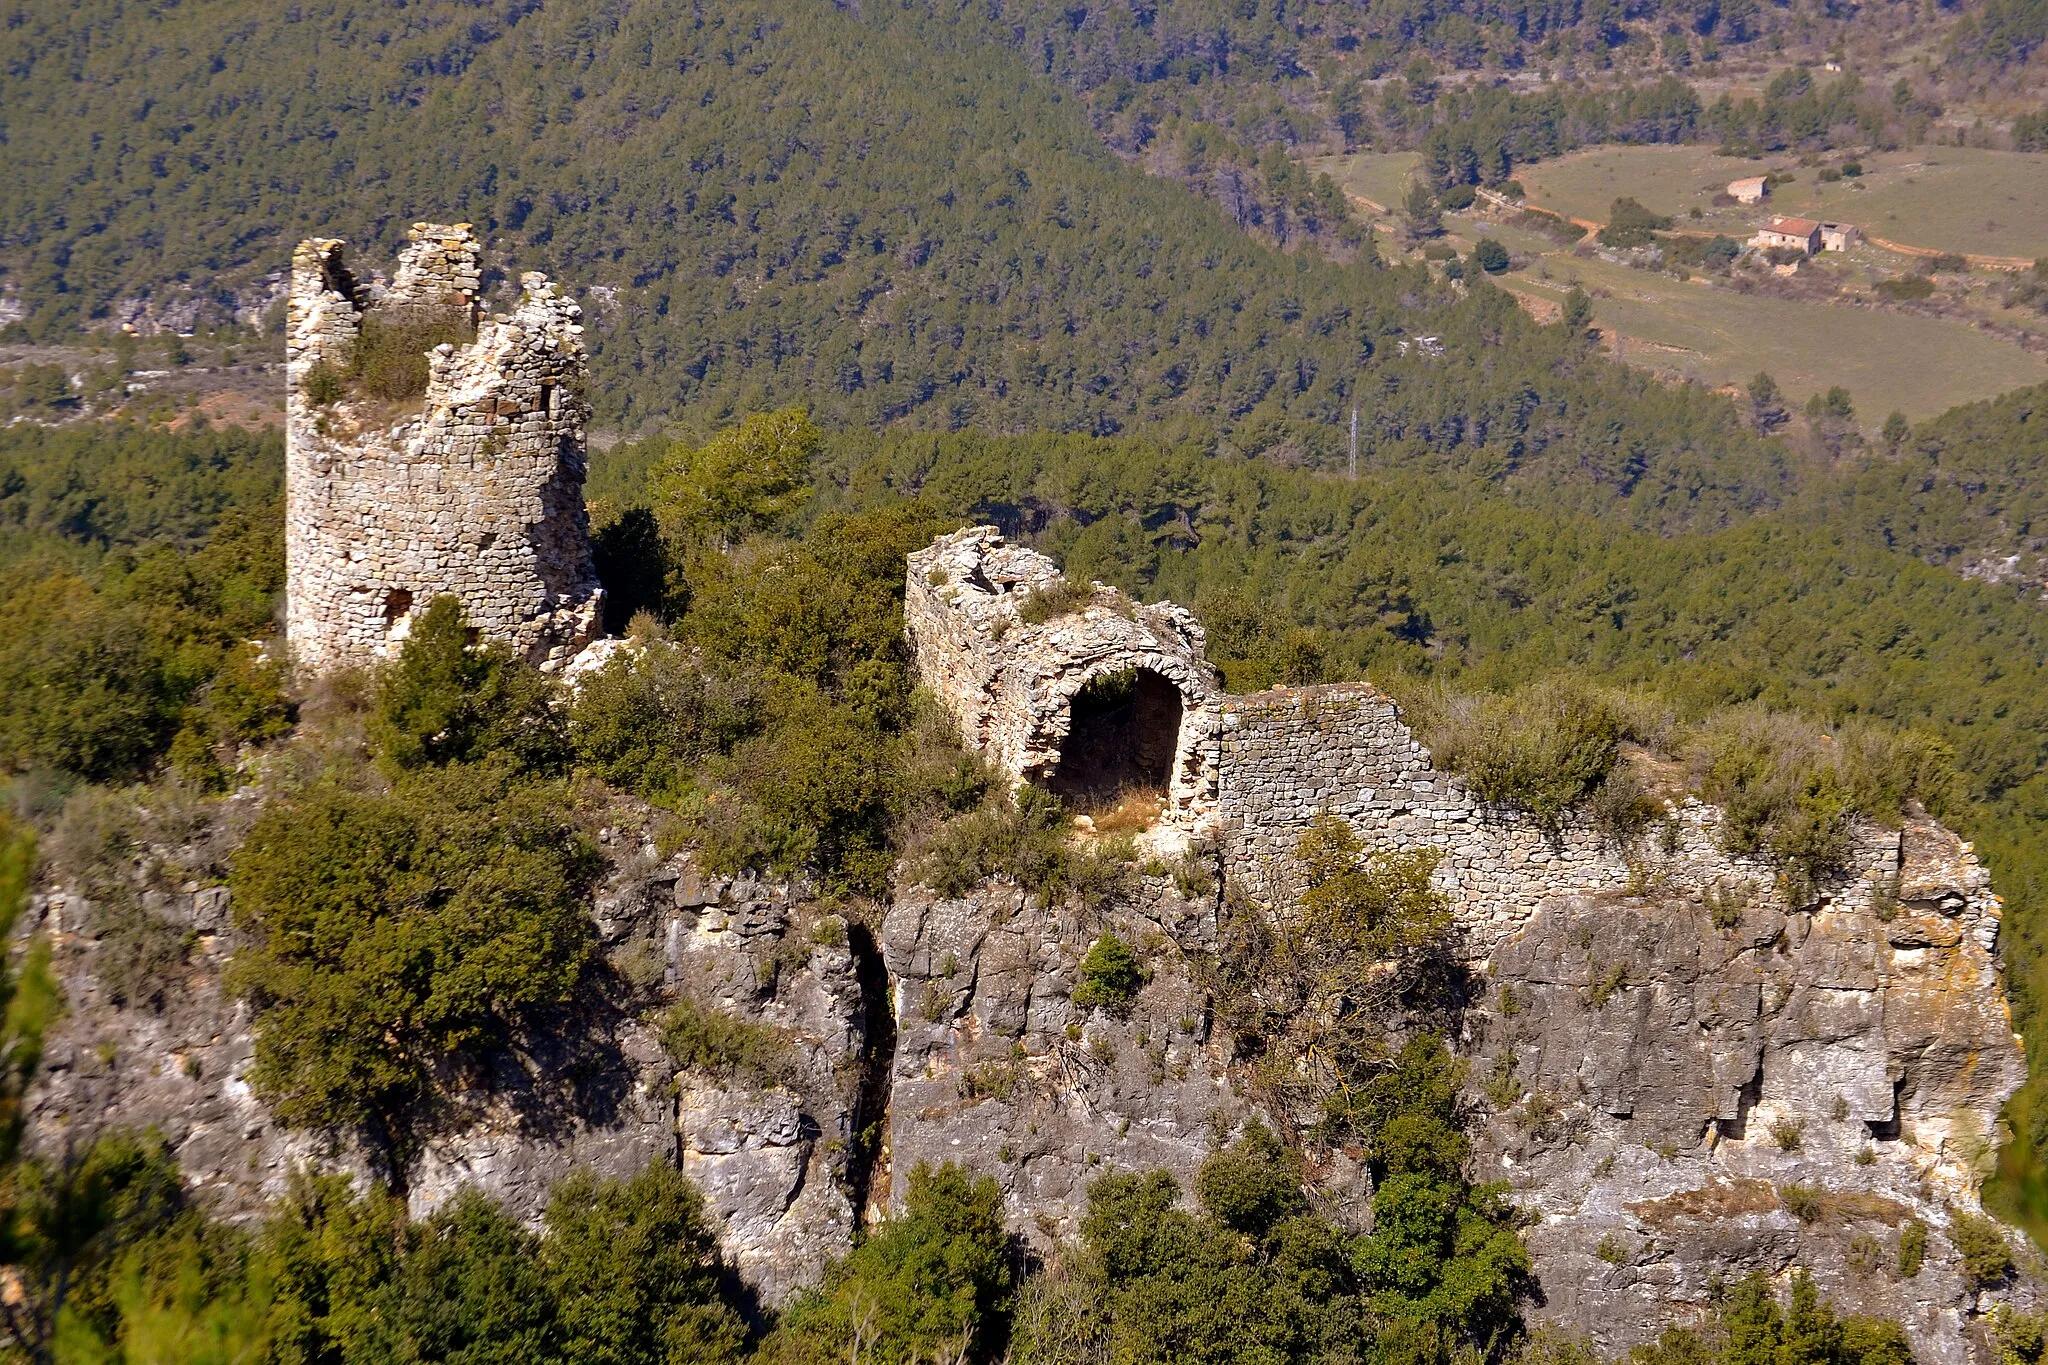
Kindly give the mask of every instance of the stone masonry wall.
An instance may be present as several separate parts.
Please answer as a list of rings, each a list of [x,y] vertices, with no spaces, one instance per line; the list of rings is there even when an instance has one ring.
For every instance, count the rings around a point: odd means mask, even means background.
[[[1645,1037],[1642,1065],[1680,1065],[1688,1075],[1686,1093],[1661,1120],[1698,1136],[1710,1121],[1737,1128],[1756,1105],[1800,1109],[1824,1080],[1831,1113],[1893,1136],[1898,1154],[1961,1200],[1974,1204],[1988,1139],[2004,1101],[2025,1076],[2002,990],[1996,944],[2002,909],[1983,866],[1953,834],[1931,820],[1908,821],[1900,830],[1859,822],[1845,870],[1807,903],[1790,903],[1771,863],[1722,850],[1720,809],[1689,797],[1672,805],[1665,825],[1625,848],[1580,818],[1552,836],[1520,812],[1480,802],[1456,776],[1436,769],[1389,699],[1367,684],[1352,684],[1220,697],[1208,714],[1215,823],[1229,872],[1257,898],[1278,906],[1290,898],[1291,850],[1309,820],[1324,812],[1346,819],[1372,847],[1442,850],[1436,882],[1452,901],[1467,960],[1476,972],[1530,978],[1530,942],[1575,904],[1683,906],[1680,943],[1639,951],[1635,976],[1612,953],[1600,964],[1581,946],[1571,989],[1591,992],[1590,970],[1624,967],[1613,991],[1669,990],[1680,949],[1711,917],[1703,907],[1710,897],[1743,926],[1777,925],[1765,943],[1834,945],[1785,978],[1784,991],[1810,987],[1810,1010],[1796,1018],[1767,1022],[1791,997],[1764,1001],[1762,990],[1775,969],[1717,968],[1707,991],[1677,1011],[1686,1046],[1652,1064],[1658,1044]],[[1614,1115],[1634,1115],[1628,1081],[1611,1067],[1588,1101]],[[1706,952],[1719,952],[1718,936],[1709,926]],[[1677,911],[1649,915],[1660,926]]]
[[[378,292],[357,282],[336,239],[309,239],[294,253],[287,330],[287,636],[298,664],[315,672],[384,659],[408,631],[411,615],[442,593],[461,597],[473,626],[547,667],[558,666],[597,634],[602,597],[590,556],[582,488],[585,475],[586,369],[578,307],[540,274],[525,274],[517,307],[480,321],[473,343],[436,347],[423,403],[401,409],[352,395],[318,405],[305,390],[318,365],[346,374],[367,317],[477,316],[481,289],[476,242],[468,226],[416,224],[388,288]]]
[[[1056,767],[1071,723],[1073,697],[1092,679],[1130,669],[1147,669],[1171,682],[1181,693],[1183,712],[1169,794],[1171,808],[1181,820],[1195,817],[1194,796],[1205,787],[1195,750],[1203,730],[1191,721],[1216,691],[1215,675],[1203,656],[1206,635],[1190,613],[1172,603],[1137,605],[1098,583],[1088,604],[1039,624],[1026,624],[1020,611],[1036,592],[1060,589],[1066,581],[1052,561],[1031,549],[1009,546],[995,527],[970,527],[943,537],[908,558],[905,614],[921,678],[952,714],[965,741],[985,755],[1011,781],[1041,780]]]

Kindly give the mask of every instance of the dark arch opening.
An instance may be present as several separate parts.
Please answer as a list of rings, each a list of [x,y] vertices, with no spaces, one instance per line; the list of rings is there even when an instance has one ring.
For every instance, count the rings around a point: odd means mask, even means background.
[[[1171,780],[1183,710],[1181,691],[1169,679],[1149,669],[1135,668],[1091,678],[1072,699],[1070,728],[1047,786],[1071,807],[1083,811],[1108,806],[1134,794],[1165,796]]]

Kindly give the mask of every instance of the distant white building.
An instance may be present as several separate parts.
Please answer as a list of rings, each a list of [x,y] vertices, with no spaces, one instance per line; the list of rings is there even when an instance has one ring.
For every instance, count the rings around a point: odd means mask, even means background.
[[[1727,187],[1727,193],[1739,202],[1746,205],[1753,205],[1762,201],[1768,193],[1769,184],[1768,177],[1759,176],[1732,180]]]

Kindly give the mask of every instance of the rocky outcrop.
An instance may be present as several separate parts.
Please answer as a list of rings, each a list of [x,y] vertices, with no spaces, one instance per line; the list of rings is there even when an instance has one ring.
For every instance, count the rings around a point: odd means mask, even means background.
[[[1765,884],[1693,883],[1687,862],[1713,843],[1716,811],[1691,803],[1680,833],[1638,862],[1635,883],[1530,893],[1519,914],[1470,919],[1465,941],[1477,989],[1463,1018],[1478,1145],[1474,1177],[1504,1179],[1532,1219],[1526,1234],[1544,1291],[1533,1311],[1619,1350],[1703,1309],[1716,1279],[1804,1266],[1845,1306],[1903,1318],[1928,1365],[1963,1365],[1972,1321],[1992,1300],[1966,1291],[1947,1232],[1955,1210],[1971,1210],[1999,1104],[2021,1077],[1997,974],[1998,905],[1968,848],[1933,821],[1861,830],[1854,860],[1866,873],[1792,909]],[[732,1262],[767,1302],[779,1302],[849,1247],[864,1201],[899,1202],[916,1163],[958,1161],[998,1179],[1015,1229],[1044,1250],[1075,1232],[1090,1183],[1108,1170],[1170,1170],[1189,1192],[1203,1158],[1261,1112],[1233,1067],[1234,1041],[1216,1027],[1201,962],[1219,946],[1215,883],[1141,874],[1113,909],[1041,901],[1000,880],[954,898],[907,886],[886,909],[870,950],[859,927],[787,883],[703,876],[624,826],[605,832],[616,868],[593,904],[593,931],[629,1003],[466,1092],[404,1176],[414,1210],[424,1214],[470,1183],[537,1220],[550,1184],[577,1165],[624,1176],[653,1161],[677,1161],[704,1190]],[[39,902],[71,1003],[29,1107],[33,1142],[48,1151],[107,1127],[160,1126],[201,1195],[233,1216],[255,1216],[301,1163],[367,1173],[367,1155],[344,1144],[276,1127],[249,1090],[250,1020],[218,987],[232,942],[225,888],[196,886],[151,894],[144,907],[194,945],[160,1006],[112,1004],[97,968],[111,948],[91,904],[59,893]],[[684,996],[777,1032],[785,1061],[768,1075],[679,1074],[662,1049],[651,1007]],[[1127,1014],[1073,1006],[1081,958],[1105,929],[1137,946],[1150,975]],[[1369,1219],[1369,1180],[1341,1151],[1317,1165],[1325,1206],[1356,1226]],[[1898,1233],[1910,1218],[1931,1229],[1926,1265],[1910,1280],[1895,1277]],[[892,1036],[876,1036],[870,997],[885,967]],[[885,1140],[871,1153],[860,1134],[880,1119]]]
[[[1528,1236],[1548,1293],[1544,1312],[1616,1349],[1653,1337],[1659,1323],[1704,1309],[1715,1281],[1758,1266],[1774,1274],[1800,1264],[1844,1304],[1904,1319],[1924,1359],[1959,1363],[1969,1355],[1962,1330],[1974,1307],[1943,1234],[1955,1210],[1972,1211],[1996,1141],[1997,1112],[2025,1075],[2000,988],[1995,948],[1998,914],[1984,872],[1953,833],[1922,819],[1895,833],[1866,829],[1864,843],[1896,860],[1896,898],[1847,905],[1826,897],[1794,911],[1761,896],[1739,905],[1675,885],[1549,899],[1493,948],[1487,1001],[1468,1018],[1475,1074],[1495,1111],[1484,1161],[1540,1219]],[[1911,1217],[1934,1229],[1926,1268],[1908,1281],[1895,1276],[1897,1230]]]
[[[184,890],[147,892],[140,908],[165,934],[188,943],[182,967],[155,1004],[116,1004],[107,979],[110,960],[124,949],[110,904],[59,891],[36,896],[21,929],[48,934],[66,1008],[46,1037],[42,1067],[25,1102],[26,1148],[49,1158],[84,1150],[102,1131],[157,1131],[169,1144],[195,1193],[230,1218],[252,1218],[288,1189],[294,1170],[306,1166],[368,1174],[369,1158],[359,1147],[331,1137],[281,1128],[245,1082],[253,1057],[253,1035],[247,1007],[222,995],[220,973],[232,949],[226,887],[189,884]]]
[[[1209,1002],[1190,956],[1216,947],[1214,896],[1187,897],[1166,877],[1146,877],[1128,906],[1102,920],[1073,903],[1043,905],[1014,884],[995,882],[955,899],[912,887],[897,898],[882,928],[882,949],[895,985],[897,1034],[888,1149],[893,1198],[900,1200],[915,1164],[959,1161],[997,1178],[1015,1227],[1042,1248],[1075,1233],[1089,1183],[1106,1171],[1166,1169],[1189,1191],[1202,1161],[1254,1112],[1229,1082],[1229,1040],[1212,1030]],[[1081,958],[1104,929],[1138,946],[1151,975],[1127,1014],[1077,1009],[1071,1000]]]
[[[1184,718],[1171,807],[1188,832],[1219,849],[1221,867],[1248,912],[1287,916],[1300,887],[1292,851],[1313,819],[1340,818],[1371,848],[1439,853],[1434,880],[1453,910],[1458,954],[1478,987],[1462,1018],[1473,1109],[1482,1120],[1478,1178],[1505,1178],[1534,1221],[1527,1236],[1545,1292],[1536,1312],[1623,1349],[1704,1308],[1715,1280],[1806,1265],[1846,1303],[1903,1317],[1924,1359],[1960,1363],[1977,1299],[1965,1292],[1945,1233],[1957,1211],[1975,1212],[2004,1103],[2025,1077],[1997,958],[2001,907],[1984,868],[1953,833],[1921,817],[1896,830],[1860,820],[1840,869],[1817,887],[1783,876],[1767,859],[1728,853],[1718,808],[1677,796],[1642,835],[1621,839],[1579,816],[1551,826],[1476,798],[1459,778],[1436,768],[1389,698],[1365,683],[1206,696]],[[1182,1052],[1173,1081],[1132,1079],[1117,1108],[1092,1097],[1059,1032],[1079,927],[994,888],[956,903],[903,896],[888,922],[884,945],[900,985],[895,1156],[964,1154],[1005,1181],[1019,1215],[1036,1201],[1065,1217],[1075,1159],[1189,1170],[1200,1158],[1187,1126],[1233,1108],[1228,1052],[1214,1040]],[[912,561],[909,590],[926,612],[911,628],[920,676],[941,693],[973,697],[966,738],[1000,761],[1008,737],[1042,723],[1048,691],[984,686],[959,660],[996,659],[1014,677],[1061,676],[1099,609],[1048,621],[1023,638],[1002,631],[1004,587],[951,586],[962,555],[1008,566],[1019,554],[983,527],[943,538]],[[1881,1273],[1908,1218],[1933,1229],[1926,1267],[1902,1284]],[[1100,1141],[1104,1116],[1153,1116],[1167,1143],[1133,1151]],[[1325,1194],[1355,1222],[1365,1217],[1359,1172],[1329,1153]],[[1053,1181],[1034,1182],[1016,1155],[1051,1127]],[[1155,926],[1166,963],[1199,946],[1171,914]],[[1083,1031],[1119,1046],[1138,1041],[1091,1019]],[[1012,918],[1028,925],[1022,951],[998,936]],[[1038,582],[1046,567],[1027,560],[1018,581]]]
[[[684,869],[676,882],[670,963],[680,993],[774,1029],[786,1043],[785,1061],[770,1084],[717,1084],[716,1078],[685,1076],[679,1119],[683,1169],[697,1180],[726,1225],[724,1245],[747,1280],[771,1303],[818,1279],[829,1260],[849,1251],[866,1174],[855,1166],[869,1047],[854,925],[793,895],[788,885],[767,886],[744,878],[703,881]]]
[[[621,1016],[599,1046],[578,1059],[565,1055],[540,1059],[539,1075],[580,1077],[586,1098],[568,1122],[540,1119],[534,1107],[492,1098],[433,1139],[411,1177],[410,1195],[416,1214],[430,1209],[465,1185],[474,1185],[529,1217],[538,1217],[551,1183],[581,1164],[606,1175],[629,1175],[655,1161],[674,1161],[697,1182],[719,1223],[722,1247],[744,1280],[770,1305],[818,1278],[828,1261],[850,1249],[861,1176],[853,1158],[867,1051],[865,1005],[849,925],[811,902],[801,886],[749,877],[705,878],[684,857],[657,859],[636,830],[606,830],[619,867],[594,903],[594,928],[607,960],[647,1012]],[[779,1058],[772,1077],[679,1072],[662,1047],[656,1003],[684,998],[775,1033]],[[509,1078],[492,1096],[520,1095],[517,1078]]]
[[[2025,1075],[2000,979],[2000,903],[1969,847],[1932,819],[1857,824],[1839,869],[1815,886],[1728,850],[1719,809],[1682,796],[1627,840],[1570,817],[1551,827],[1482,800],[1433,763],[1386,696],[1363,684],[1230,696],[1204,691],[1199,632],[1169,613],[1076,596],[1069,614],[1026,626],[1020,602],[1051,584],[1047,564],[977,532],[948,538],[912,582],[920,668],[969,687],[980,745],[1059,746],[1081,688],[1104,671],[1167,669],[1184,701],[1175,813],[1203,857],[1130,869],[1117,894],[1045,900],[1000,877],[953,897],[905,884],[864,923],[791,882],[703,875],[689,857],[658,852],[648,811],[620,802],[601,838],[613,865],[590,910],[608,975],[579,1024],[459,1084],[402,1181],[420,1214],[473,1184],[535,1220],[554,1181],[579,1165],[625,1176],[653,1161],[676,1161],[704,1191],[732,1265],[771,1304],[818,1278],[865,1218],[900,1203],[917,1164],[956,1161],[999,1182],[1013,1228],[1044,1251],[1076,1233],[1090,1183],[1108,1171],[1166,1169],[1191,1193],[1201,1161],[1255,1118],[1280,1127],[1292,1116],[1260,1109],[1208,991],[1224,914],[1286,917],[1301,888],[1293,850],[1311,820],[1338,817],[1371,848],[1439,851],[1434,879],[1454,912],[1454,952],[1472,988],[1449,1014],[1468,1069],[1477,1179],[1504,1181],[1521,1207],[1543,1295],[1530,1311],[1620,1351],[1705,1310],[1718,1281],[1804,1267],[1845,1307],[1901,1318],[1924,1365],[1965,1365],[1975,1319],[2003,1294],[1967,1290],[1950,1230],[1977,1205],[2002,1106]],[[139,887],[143,912],[188,948],[152,1004],[113,1000],[114,917],[63,891],[38,901],[71,1002],[30,1103],[32,1143],[50,1151],[107,1126],[161,1126],[197,1189],[231,1215],[255,1214],[301,1162],[366,1172],[369,1158],[347,1144],[277,1129],[250,1092],[251,1022],[218,985],[233,940],[222,886]],[[662,1007],[682,1000],[742,1022],[775,1044],[744,1064],[679,1070],[662,1035]],[[1076,1007],[1083,955],[1107,931],[1136,946],[1148,976],[1129,1007]],[[1321,1206],[1355,1227],[1370,1221],[1370,1180],[1356,1152],[1312,1151]],[[1902,1277],[1897,1239],[1915,1221],[1930,1230],[1924,1265]]]
[[[788,882],[699,877],[687,858],[657,859],[642,830],[622,825],[603,832],[616,868],[593,902],[593,928],[609,970],[571,1025],[495,1062],[488,1074],[453,1076],[408,1169],[393,1174],[347,1137],[280,1128],[247,1084],[255,1037],[247,1007],[223,995],[220,976],[236,944],[225,885],[142,893],[143,931],[172,946],[173,976],[153,1000],[117,1002],[107,977],[124,944],[104,907],[59,890],[38,896],[25,931],[49,933],[68,1009],[53,1030],[28,1106],[30,1148],[57,1156],[111,1130],[160,1130],[194,1191],[223,1217],[257,1219],[302,1167],[397,1179],[415,1216],[426,1216],[467,1185],[480,1189],[529,1222],[540,1220],[552,1185],[577,1168],[625,1178],[655,1162],[678,1162],[702,1187],[734,1264],[767,1303],[778,1302],[851,1247],[855,1195],[865,1189],[854,1140],[867,1078],[867,1007],[849,926]],[[686,996],[774,1032],[781,1061],[772,1080],[679,1072],[660,1039],[660,1003]]]

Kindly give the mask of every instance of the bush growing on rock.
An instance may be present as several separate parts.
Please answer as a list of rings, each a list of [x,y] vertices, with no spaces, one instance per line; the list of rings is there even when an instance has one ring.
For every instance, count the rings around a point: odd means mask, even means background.
[[[2014,1365],[2036,1365],[2048,1348],[2048,1314],[2018,1310],[2008,1304],[2001,1304],[1990,1315],[1991,1337],[1999,1352],[2001,1361]]]
[[[1962,1261],[1962,1274],[1966,1284],[1973,1290],[1989,1288],[2003,1283],[2015,1274],[2016,1266],[2010,1247],[1995,1221],[1981,1216],[1958,1211],[1950,1227],[1950,1237]]]
[[[1690,744],[1692,766],[1703,797],[1723,806],[1722,843],[1732,853],[1764,853],[1786,870],[1796,894],[1837,869],[1847,852],[1851,817],[1857,814],[1895,824],[1912,801],[1940,810],[1948,803],[1955,782],[1953,750],[1931,737],[1860,724],[1847,725],[1832,733],[1812,722],[1785,713],[1750,707],[1717,714],[1698,729]]]
[[[1780,1194],[1786,1210],[1801,1222],[1811,1224],[1820,1222],[1827,1215],[1828,1205],[1825,1195],[1817,1188],[1809,1185],[1795,1184],[1781,1187]],[[1797,1150],[1796,1139],[1793,1146],[1787,1150]]]
[[[1911,1279],[1917,1276],[1923,1266],[1927,1241],[1926,1225],[1916,1218],[1907,1221],[1901,1228],[1898,1238],[1896,1268],[1900,1279]]]
[[[228,652],[212,679],[199,693],[166,753],[172,767],[182,778],[206,790],[221,790],[228,784],[228,765],[242,744],[259,744],[282,737],[290,729],[294,708],[284,692],[285,672],[257,647],[247,644]]]
[[[578,766],[613,785],[658,800],[672,800],[688,787],[697,764],[710,754],[730,747],[757,725],[760,701],[744,678],[709,672],[689,650],[671,641],[657,628],[635,636],[633,647],[619,650],[603,667],[580,681],[569,709],[569,736]]]
[[[945,896],[958,896],[992,876],[1007,877],[1046,903],[1070,893],[1095,904],[1117,900],[1127,889],[1129,877],[1128,841],[1109,840],[1093,850],[1075,846],[1060,800],[1041,788],[1024,783],[1011,798],[996,796],[980,808],[943,824],[911,859],[912,876]]]
[[[1018,608],[1018,617],[1025,625],[1042,625],[1060,617],[1084,610],[1092,603],[1096,592],[1090,583],[1064,580],[1032,590]]]
[[[1198,1174],[1195,1193],[1204,1212],[1220,1226],[1250,1236],[1263,1236],[1285,1219],[1309,1212],[1300,1166],[1275,1135],[1261,1124],[1254,1123],[1237,1142],[1205,1161]]]
[[[568,762],[569,743],[556,702],[554,683],[497,641],[475,643],[460,599],[445,595],[434,599],[415,619],[398,658],[379,682],[369,737],[382,765],[390,772],[504,755],[525,772],[558,772]]]
[[[756,1356],[765,1365],[825,1365],[854,1358],[877,1365],[920,1365],[930,1359],[987,1361],[999,1354],[1017,1284],[1017,1261],[1003,1223],[1003,1198],[993,1178],[972,1176],[950,1162],[935,1169],[921,1162],[910,1174],[903,1213],[878,1225],[851,1254],[829,1269],[821,1286],[792,1301]]]
[[[1731,1286],[1707,1324],[1700,1329],[1668,1327],[1654,1344],[1637,1348],[1631,1355],[1632,1365],[1861,1365],[1911,1365],[1914,1359],[1904,1332],[1896,1322],[1855,1315],[1840,1316],[1803,1270],[1795,1273],[1783,1304],[1766,1276],[1758,1270]]]
[[[1296,855],[1304,876],[1300,904],[1307,932],[1330,943],[1378,958],[1424,946],[1439,939],[1451,927],[1449,898],[1432,886],[1430,880],[1442,858],[1440,849],[1369,850],[1349,824],[1338,816],[1316,816],[1297,842]]]
[[[332,782],[272,801],[232,860],[235,922],[249,940],[228,965],[227,984],[256,1011],[256,1057],[250,1081],[288,1124],[325,1127],[365,1124],[385,1142],[400,1142],[408,1111],[427,1091],[436,1067],[501,1047],[575,995],[591,953],[583,900],[597,868],[595,849],[573,826],[561,787],[523,779],[502,761],[419,770],[388,792],[352,790]]]
[[[1448,947],[1449,905],[1428,881],[1440,854],[1431,848],[1397,853],[1369,852],[1348,825],[1337,817],[1321,817],[1305,833],[1296,851],[1303,887],[1291,912],[1272,916],[1227,882],[1220,950],[1206,970],[1219,1021],[1231,1032],[1252,1076],[1279,1112],[1324,1111],[1318,1140],[1334,1144],[1359,1140],[1362,1104],[1388,1064],[1387,1018],[1398,1008],[1419,1026],[1447,1025],[1451,1006],[1469,988]]]
[[[791,1061],[787,1044],[774,1030],[693,1000],[683,999],[662,1014],[660,1032],[664,1048],[679,1067],[719,1080],[759,1084],[774,1080]]]
[[[425,394],[431,374],[427,354],[442,344],[469,345],[476,337],[461,309],[413,310],[413,316],[394,317],[374,308],[363,317],[360,332],[353,347],[345,381],[364,397],[394,402],[417,398]],[[317,393],[313,375],[309,374],[305,386],[307,398],[316,404],[334,401]]]
[[[1619,832],[1639,832],[1651,816],[1647,802],[1615,767],[1623,740],[1652,743],[1669,732],[1671,721],[1661,710],[1632,696],[1564,677],[1543,681],[1506,696],[1462,695],[1439,689],[1409,702],[1411,725],[1439,763],[1463,776],[1478,799],[1520,807],[1550,831],[1559,829],[1570,811],[1606,796],[1606,821]]]
[[[1803,1270],[1795,1273],[1784,1304],[1778,1303],[1778,1292],[1760,1270],[1734,1283],[1703,1328],[1666,1328],[1653,1346],[1636,1348],[1630,1357],[1633,1365],[1754,1365],[1768,1360],[1780,1365],[1913,1365],[1913,1352],[1901,1327],[1894,1321],[1839,1315]]]
[[[1145,981],[1143,965],[1132,947],[1112,931],[1099,936],[1079,964],[1079,980],[1072,996],[1073,1005],[1083,1010],[1100,1009],[1112,1015],[1127,1015]]]

